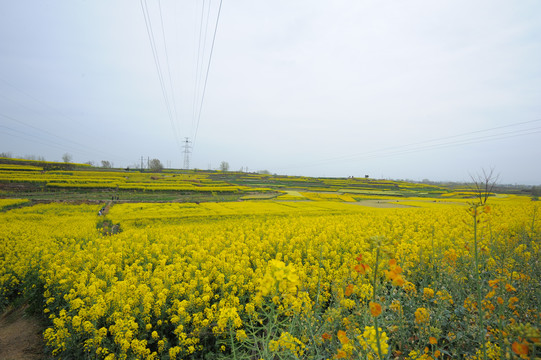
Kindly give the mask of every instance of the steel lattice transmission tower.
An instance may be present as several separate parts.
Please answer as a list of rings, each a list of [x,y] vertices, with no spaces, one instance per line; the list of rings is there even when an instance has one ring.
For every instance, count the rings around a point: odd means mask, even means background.
[[[189,169],[190,156],[191,152],[190,150],[191,148],[191,142],[188,137],[185,137],[183,153],[184,155],[184,160],[183,169]]]

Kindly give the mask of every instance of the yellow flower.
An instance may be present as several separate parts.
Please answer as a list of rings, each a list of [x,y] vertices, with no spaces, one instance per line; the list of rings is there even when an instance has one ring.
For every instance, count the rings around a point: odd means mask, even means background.
[[[508,306],[511,310],[515,310],[516,309],[516,305],[515,304],[520,300],[516,297],[511,297],[508,301]]]
[[[241,329],[236,331],[236,338],[238,341],[242,341],[248,338],[248,337],[245,331]]]
[[[362,335],[359,335],[357,338],[364,350],[368,350],[373,352],[374,354],[378,354],[378,342],[376,330],[373,326],[366,326]],[[381,328],[378,328],[379,338],[379,346],[381,349],[381,355],[387,355],[389,348],[387,341],[388,341],[387,333],[383,332]]]
[[[402,307],[400,301],[395,299],[395,301],[394,299],[389,307],[392,311],[399,313],[402,313]]]
[[[411,295],[411,294],[415,293],[416,289],[415,285],[413,283],[406,281],[403,286],[403,288],[406,292],[407,293]]]
[[[429,299],[434,297],[434,290],[430,288],[424,288],[423,291],[423,296],[426,298],[424,299]]]
[[[81,325],[82,319],[78,316],[74,316],[72,319],[72,324],[75,329],[78,329]]]
[[[421,307],[416,310],[414,316],[415,314],[415,322],[418,324],[420,324],[428,322],[430,318],[430,314],[428,309]]]
[[[301,357],[304,353],[305,345],[302,341],[297,338],[293,336],[288,332],[283,332],[278,340],[271,340],[269,343],[269,348],[272,352],[276,352],[282,350],[291,352],[295,357]]]

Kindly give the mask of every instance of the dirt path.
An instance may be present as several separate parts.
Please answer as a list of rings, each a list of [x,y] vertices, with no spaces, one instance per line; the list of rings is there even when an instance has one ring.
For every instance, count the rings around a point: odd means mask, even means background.
[[[100,211],[100,215],[107,215],[107,212],[108,214],[110,208],[112,207],[113,203],[112,201],[108,201],[102,208]]]
[[[39,323],[39,321],[29,316],[25,315],[25,308],[13,309],[8,308],[5,312],[0,315],[0,360],[35,360],[44,359],[43,347],[44,347],[42,335],[43,330]]]
[[[381,208],[406,208],[411,207],[411,206],[399,204],[399,200],[363,200],[355,203],[362,206]]]

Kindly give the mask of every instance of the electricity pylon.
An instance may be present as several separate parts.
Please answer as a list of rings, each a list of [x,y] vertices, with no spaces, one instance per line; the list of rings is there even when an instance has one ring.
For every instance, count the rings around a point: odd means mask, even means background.
[[[191,150],[190,152],[191,146],[190,144],[191,142],[188,137],[185,137],[183,153],[184,155],[184,160],[183,169],[189,169],[190,156]]]

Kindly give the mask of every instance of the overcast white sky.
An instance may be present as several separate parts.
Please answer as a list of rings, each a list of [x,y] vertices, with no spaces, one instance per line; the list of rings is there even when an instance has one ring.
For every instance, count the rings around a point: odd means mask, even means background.
[[[491,0],[407,1],[225,0],[222,4],[202,110],[198,116],[220,1],[168,0],[47,0],[1,0],[0,5],[0,152],[42,156],[49,160],[61,160],[63,153],[70,153],[77,162],[108,160],[121,167],[139,164],[141,156],[160,159],[165,166],[183,167],[183,140],[188,136],[193,146],[190,166],[202,169],[217,168],[221,161],[228,161],[231,169],[266,170],[280,174],[316,176],[365,176],[400,179],[469,180],[470,175],[494,167],[502,183],[541,184],[541,2],[535,0],[507,1]],[[164,87],[162,91],[146,24],[150,22]]]

